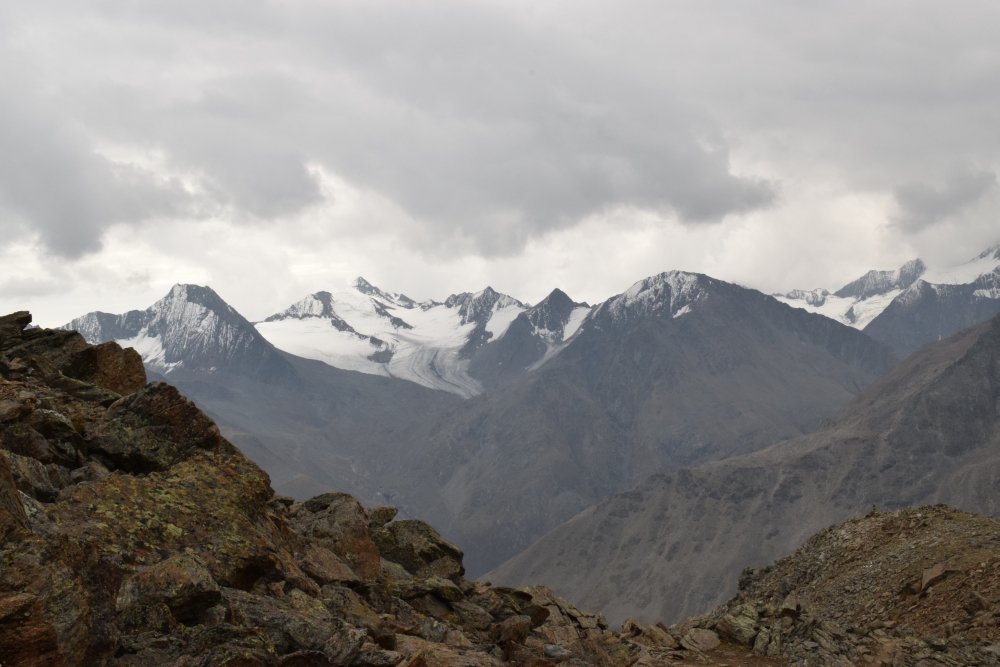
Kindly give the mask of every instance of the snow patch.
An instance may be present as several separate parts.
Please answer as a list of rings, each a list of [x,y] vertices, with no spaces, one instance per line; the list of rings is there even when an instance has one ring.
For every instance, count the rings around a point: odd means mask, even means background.
[[[485,326],[486,331],[492,334],[492,341],[502,337],[513,321],[518,315],[526,310],[520,303],[512,299],[499,299],[493,307],[490,317]]]

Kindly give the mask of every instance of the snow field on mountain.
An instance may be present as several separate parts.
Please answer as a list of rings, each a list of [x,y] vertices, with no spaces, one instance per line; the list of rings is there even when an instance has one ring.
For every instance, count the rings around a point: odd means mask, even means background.
[[[858,300],[852,297],[838,297],[831,294],[826,297],[824,303],[819,306],[808,304],[804,300],[792,299],[778,295],[774,295],[777,300],[788,305],[822,315],[858,329],[862,329],[883,311],[903,290],[895,289],[884,294]],[[853,308],[854,319],[848,318],[847,313]]]
[[[972,260],[956,267],[928,271],[920,278],[931,284],[947,284],[954,285],[969,284],[976,281],[980,277],[986,274],[993,273],[1000,267],[1000,246],[989,250]]]
[[[463,323],[458,308],[430,302],[410,308],[388,295],[378,299],[354,289],[346,289],[331,294],[331,305],[334,313],[355,331],[340,331],[332,325],[329,318],[315,316],[323,311],[322,306],[306,303],[313,297],[307,297],[288,310],[288,318],[255,324],[257,330],[277,348],[296,355],[319,360],[339,368],[409,380],[425,386],[468,397],[482,392],[481,384],[467,373],[468,362],[458,354],[476,327],[476,322]],[[486,327],[496,341],[524,309],[511,299],[504,299],[495,304]],[[392,356],[387,363],[369,357],[381,351],[391,351]],[[393,323],[392,318],[397,318],[412,328]],[[384,342],[380,346],[369,338]]]
[[[817,306],[807,302],[806,297],[820,290],[809,292],[796,290],[785,295],[773,294],[776,299],[791,306],[826,316],[858,329],[863,329],[889,306],[898,297],[905,301],[919,295],[920,283],[926,283],[937,289],[937,285],[967,285],[976,282],[986,276],[1000,273],[1000,245],[989,249],[970,261],[954,267],[925,270],[914,283],[905,289],[894,288],[881,293],[861,298],[827,295],[823,304]],[[1000,285],[974,291],[975,296],[994,299],[1000,297]],[[898,277],[899,271],[886,272]]]

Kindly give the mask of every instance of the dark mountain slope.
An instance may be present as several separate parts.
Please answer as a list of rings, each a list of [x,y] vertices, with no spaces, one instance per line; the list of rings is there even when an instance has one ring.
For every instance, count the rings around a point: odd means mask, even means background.
[[[469,373],[483,384],[484,388],[496,388],[525,373],[528,369],[542,361],[544,357],[559,348],[575,331],[566,336],[567,327],[576,310],[585,311],[590,307],[585,303],[576,303],[561,290],[555,289],[541,302],[519,314],[497,340],[476,349],[470,360]]]
[[[818,432],[748,455],[651,478],[631,491],[587,509],[490,574],[491,580],[514,584],[529,576],[542,577],[577,603],[585,602],[618,620],[630,615],[676,618],[709,609],[732,594],[738,573],[745,565],[763,565],[790,552],[814,531],[877,506],[895,508],[942,502],[994,517],[1000,506],[1000,317],[926,346],[901,364],[892,374],[870,386]]]
[[[235,376],[187,373],[175,384],[217,421],[224,434],[270,474],[277,490],[298,499],[333,490],[348,492],[370,503],[387,502],[396,494],[382,475],[388,459],[428,433],[429,418],[459,400],[456,396],[401,380],[341,370],[319,362],[277,352],[295,372],[298,380],[294,385],[280,386]]]
[[[885,343],[905,354],[911,353],[925,343],[945,338],[964,328],[986,320],[1000,312],[1000,274],[986,274],[970,284],[952,285],[935,285],[919,280],[893,300],[880,315],[865,327],[864,332]]]
[[[887,372],[895,362],[892,352],[861,333],[823,317],[788,307],[760,293],[703,276],[673,272],[642,281],[626,293],[596,308],[569,344],[541,368],[504,387],[449,407],[438,419],[428,440],[400,453],[386,471],[387,484],[401,490],[396,500],[402,508],[417,508],[466,550],[470,572],[479,573],[495,566],[581,510],[617,492],[630,489],[649,475],[756,450],[810,430],[846,403],[860,388]],[[431,476],[438,482],[432,486],[415,482]]]

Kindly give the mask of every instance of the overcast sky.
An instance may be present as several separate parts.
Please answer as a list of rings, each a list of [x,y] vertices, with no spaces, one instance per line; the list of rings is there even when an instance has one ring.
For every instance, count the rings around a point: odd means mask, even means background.
[[[32,309],[41,324],[57,325],[94,308],[114,312],[147,307],[177,282],[209,284],[249,319],[263,318],[310,292],[341,287],[357,275],[420,300],[491,286],[532,303],[559,286],[577,300],[600,301],[651,274],[671,268],[698,271],[770,292],[842,285],[870,268],[893,268],[918,255],[933,267],[968,259],[1000,240],[1000,2],[699,1],[695,2],[391,1],[8,1],[0,8],[0,310]]]

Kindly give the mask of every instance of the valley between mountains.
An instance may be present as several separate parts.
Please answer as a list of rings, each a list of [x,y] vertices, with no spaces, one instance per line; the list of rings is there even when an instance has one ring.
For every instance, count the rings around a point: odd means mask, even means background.
[[[149,377],[174,384],[218,424],[224,436],[267,471],[278,492],[299,500],[334,491],[353,494],[366,506],[393,505],[403,517],[427,521],[462,550],[469,575],[517,586],[544,581],[574,603],[604,613],[613,625],[629,617],[670,622],[710,610],[733,594],[740,569],[785,556],[816,530],[878,507],[899,508],[940,501],[992,517],[993,389],[991,318],[1000,311],[1000,249],[992,248],[962,266],[930,269],[917,259],[894,271],[873,271],[839,290],[800,290],[773,296],[703,275],[672,271],[640,280],[621,294],[591,306],[556,289],[535,306],[489,289],[421,302],[358,279],[350,288],[315,292],[261,322],[251,323],[208,287],[179,284],[149,309],[121,314],[89,313],[65,325],[95,344],[113,341],[139,351]]]

